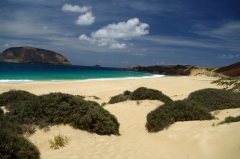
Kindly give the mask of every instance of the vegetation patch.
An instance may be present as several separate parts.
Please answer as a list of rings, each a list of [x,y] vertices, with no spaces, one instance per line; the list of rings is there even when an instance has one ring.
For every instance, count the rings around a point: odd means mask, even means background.
[[[13,131],[21,134],[26,133],[30,134],[34,132],[35,126],[39,126],[41,128],[46,128],[49,126],[63,124],[69,124],[75,128],[87,131],[92,133],[96,133],[100,135],[108,135],[112,134],[119,135],[119,124],[115,116],[114,116],[104,109],[97,103],[92,101],[86,101],[79,97],[68,94],[58,93],[52,93],[40,96],[23,102],[19,102],[18,106],[4,116],[4,121],[2,122],[2,126],[11,128]]]
[[[225,89],[235,92],[240,92],[240,77],[223,77],[225,78],[221,78],[212,82],[211,84],[216,84],[220,86],[224,86],[224,90]]]
[[[111,97],[109,102],[108,103],[112,104],[122,102],[128,100],[132,99],[131,98],[131,96],[132,92],[131,92],[127,90],[122,93],[124,94],[121,94]]]
[[[223,124],[228,123],[228,124],[234,122],[240,122],[240,115],[236,117],[234,117],[230,116],[225,118],[226,119],[218,124],[219,125]]]
[[[0,158],[3,159],[40,159],[40,153],[36,146],[35,146],[28,140],[23,137],[16,134],[11,131],[4,129],[1,128],[0,131]]]
[[[171,102],[172,100],[172,99],[164,94],[160,91],[154,89],[150,89],[143,87],[141,87],[137,89],[132,93],[131,98],[133,100],[143,100],[147,99],[152,100],[159,100],[165,103]]]
[[[10,90],[10,91],[2,93],[1,95],[0,93],[0,106],[6,106],[6,109],[10,110],[17,105],[14,103],[17,103],[21,101],[24,101],[29,100],[36,97],[37,96],[33,94],[26,91],[18,90]]]
[[[111,104],[122,102],[128,100],[138,100],[136,101],[143,100],[147,100],[145,99],[152,100],[159,100],[165,103],[170,102],[173,100],[169,97],[165,95],[160,91],[154,89],[150,89],[143,87],[141,87],[132,92],[128,91],[128,90],[123,92],[123,94],[121,94],[111,97],[110,101],[108,102]]]
[[[50,145],[51,148],[55,149],[59,149],[60,147],[64,147],[69,142],[70,138],[68,138],[68,137],[64,135],[59,133],[57,136],[54,136],[54,139],[50,139],[49,141]]]
[[[236,108],[240,108],[240,93],[234,92],[227,90],[220,89],[206,88],[208,89],[204,89],[196,91],[191,93],[188,97],[189,100],[193,100],[198,102],[201,103],[202,106],[205,107],[211,111],[227,109]]]
[[[182,100],[184,101],[177,100],[179,101],[169,102],[167,103],[162,106],[159,107],[155,110],[151,112],[147,115],[147,120],[146,127],[149,132],[157,132],[169,127],[172,124],[178,121],[184,121],[203,120],[209,120],[214,118],[208,111],[207,109],[203,107],[197,102],[188,100]]]

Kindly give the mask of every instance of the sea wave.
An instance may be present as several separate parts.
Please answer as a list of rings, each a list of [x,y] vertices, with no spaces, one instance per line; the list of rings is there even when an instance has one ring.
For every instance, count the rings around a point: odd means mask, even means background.
[[[34,80],[26,80],[28,79],[24,80],[26,79],[22,80],[21,79],[17,80],[12,80],[6,79],[2,79],[1,81],[0,79],[0,83],[8,83],[21,82],[31,82]]]
[[[34,80],[24,79],[14,80],[4,79],[0,79],[0,83],[8,83],[25,82],[47,82],[47,81],[51,82],[55,82],[72,81],[99,81],[116,80],[122,80],[137,79],[141,79],[156,78],[160,78],[166,76],[164,75],[152,75],[150,76],[134,77],[124,77],[108,78],[100,78],[84,79],[64,80],[65,79],[61,80]]]
[[[148,76],[136,77],[123,77],[109,78],[102,78],[92,79],[88,79],[78,80],[81,81],[94,81],[101,80],[99,81],[114,80],[122,80],[137,79],[141,79],[156,78],[160,78],[166,76],[164,75],[150,75],[152,76]]]

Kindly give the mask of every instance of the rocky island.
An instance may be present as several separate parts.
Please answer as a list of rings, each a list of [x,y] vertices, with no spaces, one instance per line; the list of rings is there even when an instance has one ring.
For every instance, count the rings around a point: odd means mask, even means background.
[[[36,48],[26,46],[24,47],[14,47],[7,49],[1,53],[0,54],[0,62],[19,63],[40,63],[45,64],[64,65],[71,65],[71,64],[65,57],[58,53],[56,53],[52,51]]]

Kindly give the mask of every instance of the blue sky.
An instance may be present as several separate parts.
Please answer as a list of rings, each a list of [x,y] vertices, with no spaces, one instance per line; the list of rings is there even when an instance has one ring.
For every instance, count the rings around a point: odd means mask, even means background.
[[[89,0],[85,1],[79,0],[1,0],[0,3],[0,52],[10,47],[29,46],[51,50],[59,53],[65,56],[73,65],[81,65],[92,66],[97,64],[102,66],[111,67],[119,67],[123,68],[127,67],[131,64],[136,64],[148,66],[153,65],[186,64],[201,66],[225,66],[240,61],[240,0],[100,0]]]

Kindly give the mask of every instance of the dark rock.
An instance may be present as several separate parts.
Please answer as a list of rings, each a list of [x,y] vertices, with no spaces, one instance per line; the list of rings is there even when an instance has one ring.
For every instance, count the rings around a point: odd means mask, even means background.
[[[196,69],[198,67],[187,65],[174,65],[162,66],[156,65],[158,66],[141,67],[135,67],[131,70],[139,72],[144,72],[156,74],[171,75],[178,75],[189,76],[191,72],[192,69]]]
[[[52,51],[41,49],[29,47],[14,47],[6,50],[0,54],[0,62],[7,62],[11,63],[15,62],[20,63],[41,63],[45,64],[64,65],[71,65],[71,64],[65,57],[60,54],[56,53]]]
[[[223,67],[221,67],[215,70],[216,73],[219,73],[229,77],[235,77],[240,76],[240,62],[239,62]]]

